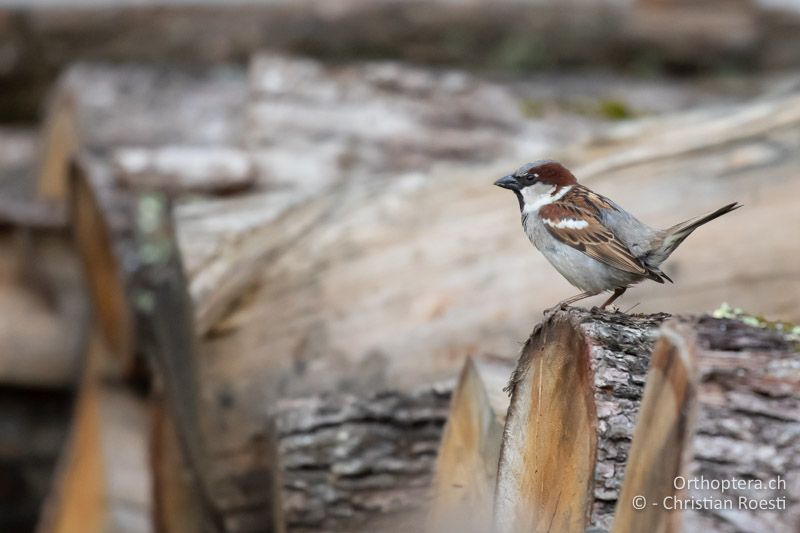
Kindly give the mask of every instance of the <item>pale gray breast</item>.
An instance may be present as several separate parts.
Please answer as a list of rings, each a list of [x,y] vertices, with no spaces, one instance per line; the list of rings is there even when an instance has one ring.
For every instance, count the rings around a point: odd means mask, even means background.
[[[590,257],[582,252],[561,242],[551,234],[537,216],[523,217],[523,225],[526,233],[534,245],[567,281],[582,290],[597,293],[607,290],[630,285],[642,280],[642,276],[624,271],[607,265]]]

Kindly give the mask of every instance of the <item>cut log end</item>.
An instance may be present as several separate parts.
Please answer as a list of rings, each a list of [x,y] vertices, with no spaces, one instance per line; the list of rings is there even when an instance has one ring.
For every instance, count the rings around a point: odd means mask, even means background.
[[[508,396],[503,393],[503,388],[514,366],[510,360],[488,356],[467,358],[452,398],[448,418],[437,459],[433,503],[429,520],[431,531],[463,531],[485,532],[490,529],[493,497],[503,429],[509,402]]]
[[[105,166],[90,157],[84,157],[75,161],[70,170],[71,225],[79,254],[83,263],[97,321],[103,336],[110,346],[112,357],[116,359],[123,375],[129,373],[134,369],[134,317],[128,300],[120,248],[127,240],[124,234],[130,230],[127,211],[120,201],[119,194],[115,198],[114,183]]]
[[[74,420],[69,441],[63,452],[52,491],[45,505],[37,532],[42,533],[69,533],[77,531],[128,531],[132,533],[145,533],[150,531],[150,471],[147,467],[147,441],[149,437],[145,401],[119,384],[110,382],[102,369],[102,363],[108,356],[103,342],[95,335],[89,354],[74,415]]]
[[[608,527],[619,488],[653,342],[658,328],[667,315],[632,315],[574,308],[555,314],[536,327],[524,347],[508,389],[511,397],[500,459],[494,506],[494,525],[500,531],[582,530],[585,526]]]

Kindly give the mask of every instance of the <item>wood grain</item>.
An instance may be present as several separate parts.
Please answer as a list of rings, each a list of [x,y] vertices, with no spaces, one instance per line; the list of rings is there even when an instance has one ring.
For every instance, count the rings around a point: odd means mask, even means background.
[[[597,448],[596,440],[597,420],[593,393],[591,364],[587,347],[565,319],[556,317],[545,323],[523,348],[522,358],[527,361],[526,368],[519,368],[505,429],[498,473],[494,511],[494,526],[497,531],[508,533],[582,530],[588,522],[593,502],[592,491]]]
[[[102,369],[104,360],[108,357],[102,338],[98,335],[93,339],[75,411],[69,442],[61,458],[57,475],[37,530],[41,533],[101,533],[109,531],[124,531],[134,533],[147,533],[152,532],[150,518],[150,473],[147,456],[148,426],[145,402],[119,384],[108,383]]]
[[[437,458],[435,478],[433,484],[433,500],[429,527],[431,531],[467,531],[482,532],[490,529],[498,462],[509,399],[503,390],[514,368],[510,360],[487,356],[476,356],[467,359],[453,394],[448,416]]]

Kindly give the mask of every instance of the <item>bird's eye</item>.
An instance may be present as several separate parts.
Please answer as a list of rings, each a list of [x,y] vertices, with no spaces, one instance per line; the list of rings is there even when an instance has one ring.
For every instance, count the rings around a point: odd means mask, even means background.
[[[530,185],[534,183],[536,179],[536,175],[531,174],[527,174],[529,175],[526,175],[524,180],[526,184]]]

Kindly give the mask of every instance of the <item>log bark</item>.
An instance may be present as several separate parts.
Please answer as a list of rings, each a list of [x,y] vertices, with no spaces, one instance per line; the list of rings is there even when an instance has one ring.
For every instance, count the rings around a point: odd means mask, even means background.
[[[504,389],[513,369],[512,361],[498,357],[482,356],[467,358],[453,394],[441,444],[438,451],[433,489],[433,503],[428,527],[430,531],[463,531],[484,532],[490,530],[498,463],[509,399]]]
[[[659,326],[666,315],[635,315],[570,309],[555,313],[535,328],[524,348],[509,386],[511,398],[500,457],[494,505],[494,528],[504,532],[533,531],[578,531],[589,527],[608,528],[618,494],[640,400],[651,349]]]
[[[276,482],[273,514],[275,531],[303,532],[320,531],[418,531],[424,520],[435,459],[450,396],[451,386],[443,384],[407,392],[387,392],[360,398],[352,395],[320,396],[294,400],[281,400],[273,411],[273,428],[267,444],[274,458],[272,475]]]
[[[188,466],[186,472],[192,476],[190,502],[200,510],[198,519],[203,531],[214,532],[226,531],[226,519],[217,490],[217,465],[212,457],[213,439],[205,423],[192,309],[180,256],[175,243],[174,229],[172,224],[170,199],[162,191],[128,196],[129,205],[133,204],[130,216],[130,250],[137,261],[130,264],[126,277],[128,291],[133,307],[137,352],[143,355],[149,364],[156,387],[164,399],[163,406],[168,416],[167,427],[174,427],[181,456]],[[224,471],[223,483],[233,476],[229,471]]]
[[[800,355],[797,351],[797,338],[782,333],[747,326],[737,321],[701,318],[673,320],[667,323],[655,348],[626,474],[615,517],[613,531],[795,531],[800,524],[800,502],[796,490],[800,481],[799,449],[797,436],[800,431]],[[634,496],[643,496],[647,504],[639,511],[632,506]],[[720,482],[743,483],[721,490]],[[759,501],[772,508],[758,508]]]
[[[147,458],[148,425],[146,403],[122,385],[107,382],[102,367],[107,355],[101,338],[97,336],[92,342],[75,411],[68,445],[64,449],[53,486],[37,529],[41,533],[57,533],[123,531],[147,533],[151,531],[150,487],[151,483]]]
[[[22,201],[18,199],[0,196],[0,226],[3,225],[53,231],[62,230],[66,225],[66,215],[62,205],[51,205],[42,201]]]
[[[47,231],[62,230],[66,225],[66,214],[62,206],[55,206],[36,198],[36,183],[33,179],[37,163],[37,147],[40,142],[36,129],[0,127],[0,226],[21,227]]]

